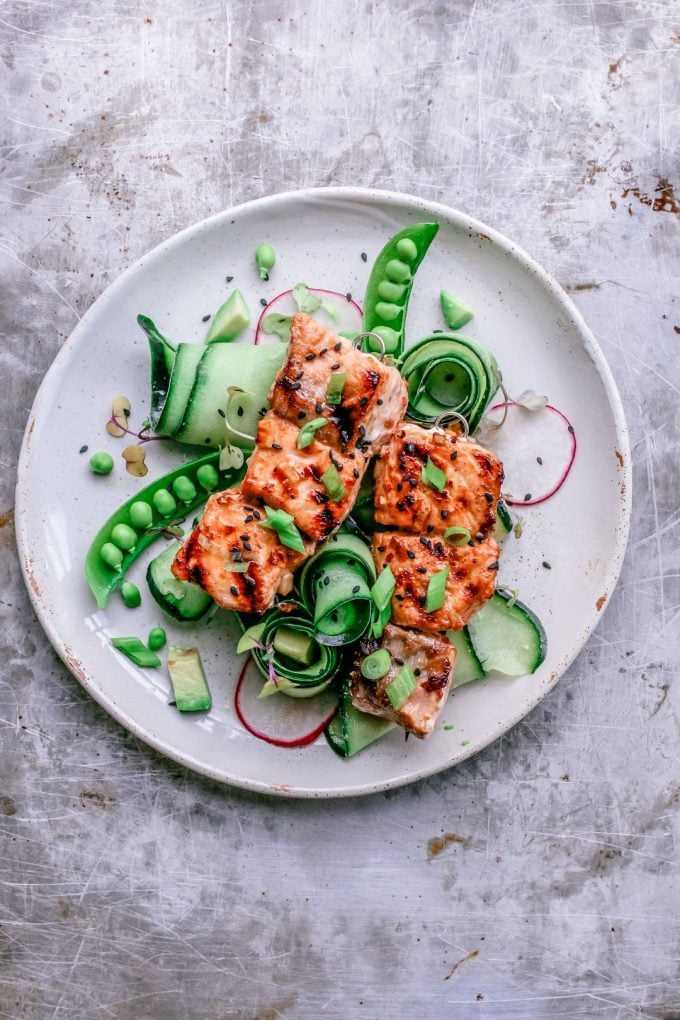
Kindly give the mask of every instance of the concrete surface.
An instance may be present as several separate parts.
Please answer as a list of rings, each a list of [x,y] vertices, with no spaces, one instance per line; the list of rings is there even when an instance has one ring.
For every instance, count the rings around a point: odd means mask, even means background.
[[[0,700],[0,1017],[63,1020],[345,1018],[680,1018],[678,685],[680,537],[677,433],[680,389],[679,224],[680,17],[674,0],[492,0],[294,3],[160,0],[1,0],[0,63],[3,128],[0,177],[2,302]],[[557,688],[525,722],[466,766],[390,795],[334,804],[267,801],[204,782],[142,747],[92,703],[54,655],[35,619],[20,578],[12,536],[12,494],[21,435],[37,385],[81,313],[134,258],[179,228],[233,203],[290,187],[357,183],[414,192],[467,210],[515,238],[569,289],[601,342],[622,392],[632,433],[636,493],[632,537],[621,582],[593,639]]]

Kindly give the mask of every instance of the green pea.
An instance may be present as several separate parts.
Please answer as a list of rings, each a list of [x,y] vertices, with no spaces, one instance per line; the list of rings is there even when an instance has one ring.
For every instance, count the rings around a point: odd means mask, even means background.
[[[102,545],[100,552],[100,557],[106,564],[115,569],[119,568],[121,566],[123,559],[123,554],[119,548],[111,542],[107,542]]]
[[[121,586],[120,590],[122,599],[125,605],[129,608],[136,608],[140,606],[142,600],[141,593],[138,587],[131,582],[124,582]]]
[[[377,287],[377,292],[379,297],[388,301],[395,302],[401,301],[407,290],[406,286],[389,281],[385,279],[380,281]]]
[[[405,237],[398,241],[396,247],[397,253],[404,259],[411,261],[417,257],[418,252],[415,243],[409,238]]]
[[[409,266],[405,263],[397,259],[391,259],[385,267],[385,274],[389,280],[398,283],[406,283],[410,281],[411,275]]]
[[[397,305],[390,303],[381,301],[376,304],[375,308],[375,312],[378,318],[387,321],[392,321],[398,318],[402,310]]]
[[[176,501],[170,492],[164,489],[159,489],[152,497],[154,505],[159,514],[164,517],[169,517],[174,513],[177,507]]]
[[[156,651],[163,647],[166,643],[167,637],[165,630],[159,627],[158,628],[154,628],[150,631],[147,642],[149,649]]]
[[[111,532],[111,541],[122,550],[129,551],[133,549],[137,543],[138,537],[135,531],[123,523],[115,525]]]
[[[136,501],[131,505],[129,513],[130,524],[141,530],[148,528],[153,524],[153,512],[151,506],[147,503],[143,501]]]
[[[274,267],[276,260],[276,255],[272,245],[265,243],[259,246],[256,251],[255,258],[261,279],[266,281],[269,277],[269,271]]]
[[[196,498],[197,492],[195,487],[191,480],[186,475],[180,475],[173,481],[172,486],[173,491],[180,500],[187,503],[192,501]]]
[[[219,482],[219,475],[215,468],[209,464],[205,464],[200,466],[195,474],[199,483],[206,491],[211,491],[215,489]]]
[[[109,454],[105,452],[98,452],[93,454],[89,461],[89,466],[92,473],[103,475],[109,474],[113,470],[114,462],[113,457]]]
[[[385,345],[385,353],[388,354],[393,353],[398,349],[400,334],[392,328],[385,326],[377,326],[371,331],[381,337]]]

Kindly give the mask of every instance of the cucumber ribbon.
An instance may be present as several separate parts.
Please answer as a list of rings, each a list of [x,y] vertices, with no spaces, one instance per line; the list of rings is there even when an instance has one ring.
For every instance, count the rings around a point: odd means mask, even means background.
[[[446,412],[455,411],[467,421],[469,433],[474,433],[501,380],[500,372],[494,356],[479,341],[455,333],[439,333],[427,336],[408,349],[401,362],[400,370],[408,386],[408,417],[422,425],[433,425],[439,416]]]
[[[341,531],[322,544],[302,568],[299,585],[302,601],[314,623],[316,640],[323,646],[343,646],[358,640],[368,628],[373,610],[371,587],[377,577],[370,547],[358,536]]]

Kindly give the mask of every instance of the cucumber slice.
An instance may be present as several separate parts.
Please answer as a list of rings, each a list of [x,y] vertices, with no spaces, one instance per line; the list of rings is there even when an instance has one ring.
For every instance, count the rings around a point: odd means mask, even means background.
[[[468,635],[475,653],[485,673],[496,671],[509,676],[524,676],[535,672],[545,659],[547,648],[547,637],[539,619],[521,602],[512,602],[513,597],[510,592],[498,590],[470,621],[467,627]]]
[[[239,289],[235,289],[231,295],[216,312],[206,337],[205,344],[234,341],[250,324],[250,311]]]
[[[149,563],[146,578],[150,593],[161,609],[174,619],[181,622],[196,621],[202,618],[214,604],[211,597],[197,585],[178,579],[171,572],[171,565],[180,546],[180,542],[172,542],[162,553]]]
[[[183,649],[171,645],[168,651],[167,667],[174,691],[176,706],[181,712],[208,711],[212,706],[212,698],[208,687],[198,651],[195,647]]]
[[[360,712],[352,705],[349,686],[344,684],[338,711],[325,730],[325,734],[330,747],[340,756],[346,758],[351,757],[396,727],[393,721]]]
[[[456,650],[456,657],[452,681],[454,688],[483,678],[485,674],[481,664],[473,648],[465,628],[461,630],[448,630],[445,635]]]
[[[162,435],[172,435],[179,427],[183,420],[189,398],[193,388],[197,369],[206,350],[203,346],[196,344],[182,344],[178,346],[164,404],[155,431]]]

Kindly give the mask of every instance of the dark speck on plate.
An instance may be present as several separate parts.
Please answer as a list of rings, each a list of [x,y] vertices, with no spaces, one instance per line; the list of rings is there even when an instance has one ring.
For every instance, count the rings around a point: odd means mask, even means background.
[[[201,321],[205,323],[206,322],[211,318],[211,314],[207,314],[203,316]]]
[[[262,307],[266,307],[268,303],[266,299],[265,298],[261,298],[260,300],[260,304]]]
[[[366,252],[361,252],[361,258],[363,262],[367,262],[367,259],[368,257]]]
[[[88,445],[84,445],[79,449],[79,453],[81,454],[85,453],[88,449],[89,448]]]

